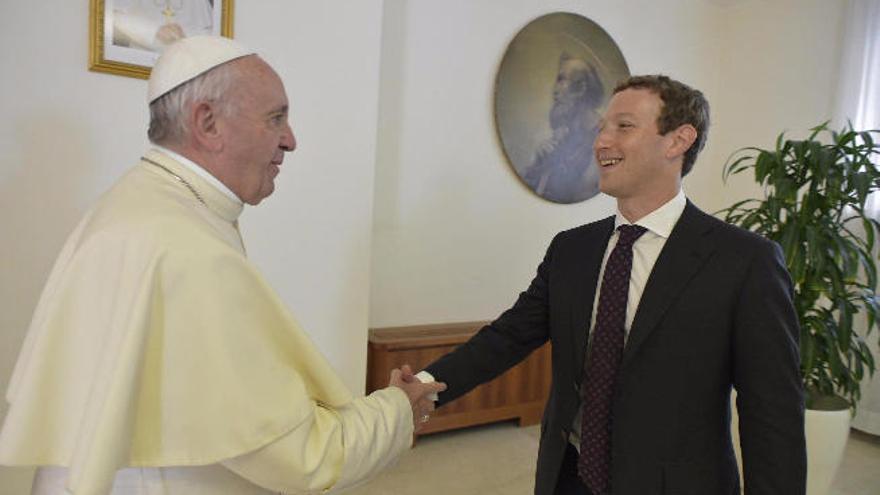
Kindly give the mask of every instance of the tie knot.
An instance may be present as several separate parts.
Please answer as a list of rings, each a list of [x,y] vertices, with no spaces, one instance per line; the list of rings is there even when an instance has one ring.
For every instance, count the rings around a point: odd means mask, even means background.
[[[619,235],[618,244],[631,245],[642,235],[648,230],[644,227],[635,225],[621,225],[618,227]]]

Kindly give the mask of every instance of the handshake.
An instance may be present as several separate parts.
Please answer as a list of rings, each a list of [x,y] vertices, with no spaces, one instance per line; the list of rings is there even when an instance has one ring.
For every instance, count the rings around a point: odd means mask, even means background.
[[[435,408],[434,403],[437,399],[437,393],[446,390],[446,384],[441,382],[434,382],[424,383],[417,377],[413,374],[409,365],[404,365],[399,369],[395,369],[391,371],[389,386],[394,386],[400,388],[407,396],[411,404],[413,416],[414,431],[419,431],[422,427],[430,419],[430,414]]]

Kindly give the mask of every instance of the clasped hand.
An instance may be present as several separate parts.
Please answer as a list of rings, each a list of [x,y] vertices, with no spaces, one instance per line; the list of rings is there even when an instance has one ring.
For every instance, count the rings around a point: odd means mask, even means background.
[[[413,414],[414,430],[419,431],[427,421],[435,407],[431,395],[446,390],[446,384],[441,382],[423,383],[413,374],[409,365],[404,365],[399,369],[395,369],[391,371],[389,386],[394,386],[403,390],[409,399],[412,409]]]

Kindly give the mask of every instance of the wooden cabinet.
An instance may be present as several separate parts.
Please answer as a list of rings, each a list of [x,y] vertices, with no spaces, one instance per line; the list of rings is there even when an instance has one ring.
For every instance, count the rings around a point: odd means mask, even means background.
[[[534,352],[525,360],[492,381],[484,384],[436,411],[429,422],[419,434],[424,434],[510,419],[518,419],[521,427],[539,423],[549,393],[551,381],[551,361],[550,348],[548,343]],[[487,322],[456,323],[370,329],[368,352],[367,393],[387,386],[391,370],[408,363],[416,372],[466,341]]]

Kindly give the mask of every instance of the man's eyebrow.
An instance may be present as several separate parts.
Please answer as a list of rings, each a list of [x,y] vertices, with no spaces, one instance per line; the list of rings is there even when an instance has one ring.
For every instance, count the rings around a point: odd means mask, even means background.
[[[284,105],[277,107],[269,111],[268,114],[272,115],[281,113],[286,114],[287,114],[289,109],[289,105]]]

